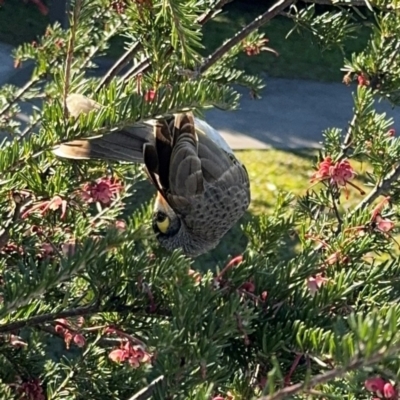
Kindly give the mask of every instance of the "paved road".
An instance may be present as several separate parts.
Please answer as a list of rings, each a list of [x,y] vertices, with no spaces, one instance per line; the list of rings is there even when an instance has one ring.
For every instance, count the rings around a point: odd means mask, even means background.
[[[339,83],[324,83],[311,81],[270,78],[266,78],[266,87],[261,94],[262,98],[258,100],[252,100],[247,90],[240,90],[243,94],[239,110],[226,112],[218,110],[209,111],[205,113],[206,120],[217,129],[219,129],[231,147],[235,149],[263,149],[273,147],[283,149],[318,148],[322,139],[322,131],[329,127],[336,127],[346,129],[348,122],[352,116],[352,96],[355,86],[349,87]],[[0,43],[0,84],[6,82],[21,85],[29,78],[29,68],[15,71],[10,55],[11,47]],[[389,104],[380,103],[377,108],[395,119],[394,127],[400,132],[400,109],[392,110]],[[21,114],[22,119],[27,117]]]

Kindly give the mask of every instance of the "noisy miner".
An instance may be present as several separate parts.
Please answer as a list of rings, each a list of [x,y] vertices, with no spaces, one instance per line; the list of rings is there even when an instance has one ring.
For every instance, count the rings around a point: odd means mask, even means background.
[[[204,121],[193,116],[192,112],[184,112],[156,120],[151,120],[135,124],[125,129],[83,140],[76,140],[59,145],[53,151],[59,157],[78,160],[93,159],[143,163],[150,180],[157,190],[152,221],[153,230],[160,244],[170,251],[180,248],[187,256],[196,257],[213,249],[246,211],[250,202],[250,188],[249,177],[244,165],[240,163],[227,143],[217,131]],[[101,107],[100,104],[80,94],[70,94],[67,99],[67,107],[71,116],[75,117]]]

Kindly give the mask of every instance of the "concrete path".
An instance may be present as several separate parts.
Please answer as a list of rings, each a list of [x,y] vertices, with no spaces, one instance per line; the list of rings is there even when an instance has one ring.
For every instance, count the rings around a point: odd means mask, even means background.
[[[329,127],[346,128],[351,117],[353,108],[352,93],[356,88],[355,86],[348,87],[339,83],[325,83],[310,81],[270,78],[266,78],[266,87],[261,94],[262,98],[258,100],[251,99],[248,90],[244,89],[238,90],[243,94],[239,110],[229,111],[212,110],[205,113],[206,120],[223,134],[229,145],[234,149],[259,149],[276,148],[283,149],[318,148],[322,139],[322,132]],[[0,43],[0,84],[7,82],[22,86],[30,76],[30,68],[26,67],[19,70],[14,70],[11,55],[11,47]],[[400,133],[400,109],[391,109],[388,103],[381,103],[376,107],[394,118],[394,126]],[[103,63],[97,73],[107,70],[109,65]],[[29,105],[23,111],[29,114]],[[21,120],[26,119],[27,115],[21,115]]]

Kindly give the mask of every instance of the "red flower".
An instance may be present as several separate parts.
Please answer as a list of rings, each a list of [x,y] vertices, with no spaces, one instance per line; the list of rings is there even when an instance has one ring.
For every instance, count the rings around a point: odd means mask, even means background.
[[[40,379],[31,379],[30,381],[24,382],[17,386],[18,398],[18,399],[25,400],[45,400],[46,398],[43,389],[39,380]]]
[[[72,341],[77,347],[84,347],[86,343],[86,340],[82,334],[75,332],[77,331],[72,331],[71,325],[66,319],[61,318],[56,320],[56,322],[60,323],[55,326],[55,332],[63,338],[68,350]],[[81,327],[83,323],[78,323],[79,327]]]
[[[342,185],[347,190],[347,183],[359,190],[361,194],[365,194],[364,191],[354,184],[349,181],[353,179],[356,173],[351,166],[348,160],[345,159],[335,163],[332,161],[331,157],[327,156],[324,160],[320,162],[318,169],[311,177],[311,182],[316,182],[320,181],[329,180],[329,183],[337,187]]]
[[[106,206],[110,204],[115,195],[117,195],[122,190],[122,185],[118,182],[112,179],[106,178],[101,178],[94,182],[86,183],[82,189],[81,196],[84,201],[91,203],[99,202]]]
[[[394,137],[396,132],[394,128],[393,128],[389,129],[389,130],[387,134],[389,137]]]
[[[385,205],[389,202],[391,196],[387,196],[372,210],[371,215],[371,222],[375,224],[376,229],[380,230],[380,231],[385,233],[389,232],[394,228],[395,224],[391,220],[382,218],[381,213]]]
[[[109,357],[113,362],[120,363],[124,362],[126,358],[126,354],[124,350],[122,349],[115,349],[109,353]]]
[[[120,349],[115,349],[109,353],[109,358],[114,362],[120,363],[124,362],[128,362],[133,368],[138,368],[140,365],[140,363],[148,363],[150,360],[150,355],[146,352],[144,350],[141,346],[137,345],[133,346],[131,342],[127,341],[124,345],[122,342]]]
[[[392,384],[388,382],[387,384],[386,382],[383,388],[383,394],[386,399],[397,399],[397,391]]]
[[[80,347],[80,348],[85,346],[86,342],[86,341],[85,337],[81,334],[75,334],[73,337],[73,342],[74,342],[76,346]]]
[[[43,3],[42,1],[38,0],[29,0],[37,6],[41,14],[46,15],[47,15],[49,10],[48,9]]]
[[[156,91],[152,89],[151,89],[145,93],[144,96],[144,100],[147,102],[151,102],[155,99],[156,95]]]
[[[381,392],[382,394],[385,383],[386,383],[385,380],[380,377],[374,377],[366,380],[364,384],[366,389],[369,391],[374,392]]]
[[[249,281],[245,282],[240,286],[240,290],[241,289],[247,292],[252,293],[255,291],[255,284],[253,282]]]
[[[358,85],[361,86],[369,86],[370,82],[368,78],[365,73],[361,72],[357,77]]]

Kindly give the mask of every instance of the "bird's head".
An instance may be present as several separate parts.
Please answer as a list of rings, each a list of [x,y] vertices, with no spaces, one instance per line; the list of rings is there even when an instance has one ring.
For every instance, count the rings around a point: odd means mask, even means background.
[[[208,241],[192,232],[188,228],[185,223],[184,218],[176,213],[160,193],[158,192],[153,211],[152,224],[153,230],[160,245],[170,251],[181,249],[185,255],[192,257],[196,257],[213,249],[218,243],[214,240]]]

